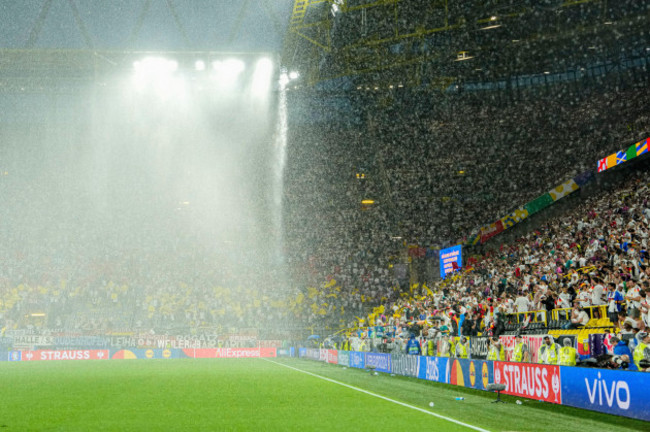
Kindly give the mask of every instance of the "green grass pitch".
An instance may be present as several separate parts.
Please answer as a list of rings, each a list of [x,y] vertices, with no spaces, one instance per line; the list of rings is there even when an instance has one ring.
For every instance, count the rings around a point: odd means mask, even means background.
[[[492,404],[493,394],[385,374],[373,375],[365,371],[297,359],[183,359],[173,360],[10,362],[0,364],[0,380],[2,395],[0,406],[0,431],[264,431],[397,431],[404,430],[469,431],[473,429],[425,413],[429,412],[491,431],[631,431],[650,430],[650,423],[527,400],[521,405],[515,404],[515,398],[506,396],[507,404]],[[329,381],[300,371],[308,372],[337,382]],[[461,395],[465,400],[455,401]]]

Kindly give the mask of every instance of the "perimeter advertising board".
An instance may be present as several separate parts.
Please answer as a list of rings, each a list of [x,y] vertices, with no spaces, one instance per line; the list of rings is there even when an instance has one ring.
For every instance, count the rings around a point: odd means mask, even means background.
[[[444,383],[448,383],[448,373],[447,371],[449,358],[441,357],[420,357],[419,368],[417,377],[420,379]]]
[[[562,392],[559,366],[538,364],[522,363],[514,363],[495,361],[494,364],[494,383],[506,384],[506,389],[503,393],[517,396],[536,399],[558,404],[562,404]]]
[[[347,351],[339,351],[338,354],[338,364],[344,366],[349,367],[350,365],[350,353]]]
[[[249,358],[272,357],[276,357],[276,348],[206,348],[204,349],[186,349],[182,350],[186,357],[195,358]]]
[[[366,353],[366,367],[374,366],[375,370],[380,372],[391,373],[391,354],[370,353]]]
[[[22,351],[21,356],[21,361],[39,361],[62,360],[102,360],[109,359],[109,350],[35,350],[33,351]]]
[[[562,366],[560,370],[561,374],[562,400],[563,404],[581,408],[650,421],[650,374],[644,373],[615,370],[568,367]]]
[[[446,381],[450,384],[473,388],[483,390],[487,390],[488,384],[494,381],[493,361],[461,359],[448,359],[451,365],[448,369],[448,376]]]
[[[358,368],[363,369],[365,366],[365,353],[361,352],[350,352],[350,367]]]
[[[181,350],[175,349],[171,350],[169,349],[126,349],[122,350],[111,350],[111,359],[161,359],[180,358],[184,357]]]
[[[489,383],[503,383],[506,387],[504,393],[543,401],[650,421],[650,394],[647,390],[650,386],[650,374],[632,372],[522,363],[438,357],[412,356],[393,354],[391,366],[394,373],[412,374],[412,361],[417,361],[417,378],[432,381],[486,390]],[[356,352],[338,352],[338,363],[344,365],[347,357],[350,366],[364,369],[366,357],[370,357],[372,364],[376,365],[381,362],[385,372],[388,360],[382,357],[387,354],[380,354]]]
[[[306,348],[304,353],[304,357],[305,357],[312,360],[320,360],[320,350],[315,348]]]
[[[399,375],[414,377],[418,377],[419,363],[420,356],[401,354],[392,354],[392,372]]]

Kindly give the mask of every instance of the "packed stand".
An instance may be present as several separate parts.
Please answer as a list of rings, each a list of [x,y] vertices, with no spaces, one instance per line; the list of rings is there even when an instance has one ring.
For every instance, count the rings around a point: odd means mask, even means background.
[[[648,346],[648,327],[650,323],[650,268],[647,249],[650,238],[650,174],[640,171],[613,193],[606,191],[587,199],[569,213],[553,219],[534,231],[481,257],[472,257],[468,268],[432,286],[414,286],[413,294],[378,307],[361,323],[355,325],[361,338],[353,337],[355,348],[377,349],[388,340],[391,348],[404,353],[411,333],[416,334],[424,344],[450,335],[463,337],[515,335],[561,333],[584,329],[588,332],[603,332],[616,335],[612,343],[630,352],[628,361],[631,369],[638,368],[640,359],[650,360],[650,349],[634,350]],[[377,328],[381,328],[382,338],[377,338]]]

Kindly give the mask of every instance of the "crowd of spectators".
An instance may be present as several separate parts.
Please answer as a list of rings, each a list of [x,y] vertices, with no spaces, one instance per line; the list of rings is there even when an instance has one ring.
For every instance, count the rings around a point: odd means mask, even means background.
[[[636,172],[621,186],[611,191],[606,190],[586,199],[570,212],[551,219],[535,230],[486,254],[471,258],[470,268],[449,276],[449,280],[418,289],[410,295],[385,304],[376,309],[360,327],[365,339],[380,326],[383,333],[397,337],[403,348],[410,332],[414,332],[426,339],[435,339],[444,334],[462,336],[503,336],[506,323],[515,322],[518,333],[526,333],[533,320],[548,323],[553,311],[558,310],[566,329],[589,329],[619,334],[615,343],[636,339],[637,333],[644,338],[650,325],[650,270],[648,248],[650,240],[650,173],[645,169]],[[607,317],[599,315],[604,308]]]
[[[334,277],[349,292],[356,290],[375,301],[396,296],[408,286],[408,275],[402,275],[405,244],[436,248],[457,243],[477,232],[480,227],[491,223],[567,180],[594,168],[598,159],[650,135],[650,119],[645,108],[647,89],[572,92],[560,87],[558,93],[504,103],[491,98],[493,94],[438,95],[438,99],[416,94],[394,94],[387,108],[384,96],[359,96],[358,106],[365,106],[363,126],[342,127],[334,123],[294,129],[290,138],[290,160],[287,168],[285,217],[291,267],[301,280],[314,287]],[[376,199],[376,206],[362,206],[361,199]]]

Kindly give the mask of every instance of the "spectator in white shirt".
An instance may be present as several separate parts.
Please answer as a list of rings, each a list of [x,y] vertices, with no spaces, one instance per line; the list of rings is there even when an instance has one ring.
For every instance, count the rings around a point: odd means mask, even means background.
[[[602,281],[598,278],[591,294],[591,305],[595,306],[606,305],[605,296],[605,291],[604,287],[601,283]]]
[[[586,326],[589,321],[589,316],[585,310],[577,303],[572,310],[571,315],[570,323],[565,326],[565,329],[575,329],[580,328]]]

